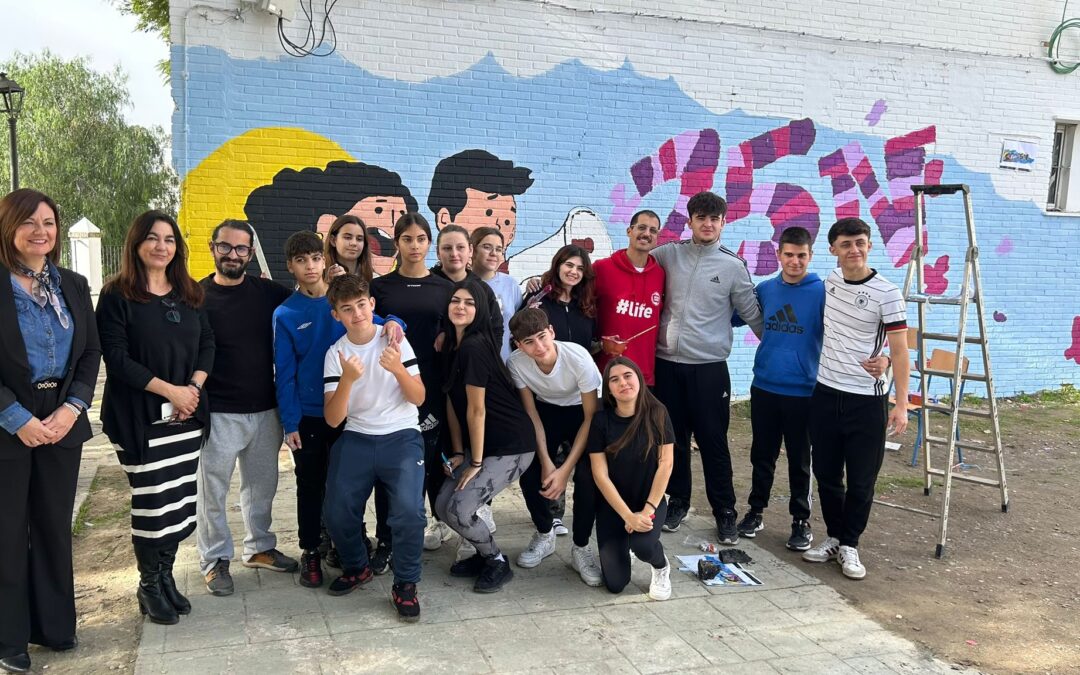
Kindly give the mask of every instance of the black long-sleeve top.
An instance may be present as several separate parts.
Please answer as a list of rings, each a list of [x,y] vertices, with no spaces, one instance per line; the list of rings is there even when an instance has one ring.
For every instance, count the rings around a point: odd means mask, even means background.
[[[113,443],[119,446],[129,455],[139,456],[145,445],[145,431],[150,424],[161,419],[161,406],[168,400],[144,389],[154,377],[177,386],[186,385],[195,371],[211,372],[214,361],[215,346],[213,332],[205,312],[185,305],[174,293],[163,298],[155,296],[145,303],[125,299],[116,288],[104,290],[99,298],[96,315],[107,377],[102,402],[101,418],[104,431]],[[210,420],[207,393],[202,393],[194,418],[203,423],[204,434],[208,433]],[[178,311],[180,322],[168,321],[169,311]]]

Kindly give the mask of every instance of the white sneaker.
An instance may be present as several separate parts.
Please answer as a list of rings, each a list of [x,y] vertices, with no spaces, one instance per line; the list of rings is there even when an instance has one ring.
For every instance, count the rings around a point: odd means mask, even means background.
[[[481,520],[483,520],[492,534],[496,533],[496,524],[494,520],[492,510],[490,505],[484,504],[478,510],[476,514]]]
[[[555,542],[556,536],[553,531],[545,534],[538,532],[534,533],[528,548],[519,555],[516,562],[519,567],[526,568],[533,568],[539,565],[543,559],[553,554],[555,550]]]
[[[803,560],[810,562],[826,562],[835,559],[839,552],[840,547],[839,540],[833,537],[827,537],[824,541],[817,546],[806,550],[802,555]]]
[[[553,530],[557,536],[564,536],[570,533],[568,529],[560,518],[553,518]]]
[[[661,569],[652,568],[652,578],[648,594],[651,599],[661,601],[669,599],[671,595],[670,570],[670,562]]]
[[[578,572],[583,582],[590,587],[595,587],[600,586],[603,582],[602,572],[589,546],[581,547],[573,545],[571,551],[571,568]]]
[[[424,536],[423,549],[431,551],[439,549],[443,543],[449,540],[454,534],[453,530],[446,524],[429,516],[427,526],[424,532]]]
[[[462,538],[456,553],[455,562],[467,559],[471,557],[477,553],[477,551],[473,545],[466,539]]]
[[[857,548],[848,546],[839,546],[838,556],[842,571],[845,576],[851,579],[860,580],[866,576],[866,568],[861,562]]]

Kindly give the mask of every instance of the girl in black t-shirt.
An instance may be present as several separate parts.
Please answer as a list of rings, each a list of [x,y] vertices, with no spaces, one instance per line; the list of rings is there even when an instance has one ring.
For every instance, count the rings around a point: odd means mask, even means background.
[[[620,356],[610,361],[604,372],[602,393],[604,409],[593,417],[588,445],[594,479],[604,499],[597,504],[596,530],[600,561],[606,587],[613,593],[620,593],[631,580],[630,551],[639,559],[653,566],[649,595],[657,601],[670,598],[670,567],[660,540],[661,526],[668,510],[664,496],[672,470],[674,433],[667,409],[648,391],[640,368],[628,358]]]
[[[495,495],[519,478],[535,457],[536,444],[531,425],[494,339],[480,280],[466,279],[455,284],[448,308],[449,323],[452,327],[441,346],[449,364],[443,386],[447,396],[447,424],[452,451],[446,471],[451,480],[445,481],[436,501],[436,511],[442,520],[476,548],[477,554],[453,564],[451,576],[478,577],[473,589],[478,592],[496,592],[514,576],[508,561],[494,541],[491,531],[476,511]]]
[[[586,349],[592,351],[596,327],[596,309],[595,276],[588,252],[580,246],[570,244],[560,248],[552,259],[551,268],[540,277],[538,290],[529,294],[522,303],[521,308],[538,307],[546,313],[555,332],[555,340],[577,343]]]

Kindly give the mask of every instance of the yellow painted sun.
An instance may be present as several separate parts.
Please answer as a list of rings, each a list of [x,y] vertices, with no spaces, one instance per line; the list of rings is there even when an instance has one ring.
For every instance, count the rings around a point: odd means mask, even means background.
[[[250,193],[260,186],[270,184],[277,173],[286,168],[324,167],[330,162],[339,160],[356,161],[340,145],[320,135],[300,128],[267,127],[250,130],[220,146],[189,172],[182,184],[179,223],[190,248],[189,272],[197,279],[213,272],[213,262],[208,245],[213,228],[224,219],[246,219],[244,206]]]

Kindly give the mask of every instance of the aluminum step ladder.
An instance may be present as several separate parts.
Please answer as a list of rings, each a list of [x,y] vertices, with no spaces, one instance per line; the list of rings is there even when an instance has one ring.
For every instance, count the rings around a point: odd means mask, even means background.
[[[915,200],[915,239],[903,289],[906,303],[917,305],[918,321],[917,362],[922,399],[919,413],[924,431],[921,444],[924,472],[924,494],[930,496],[933,477],[943,477],[944,485],[939,521],[939,537],[935,552],[937,558],[944,556],[953,480],[999,488],[1002,512],[1007,512],[1009,506],[997,403],[992,374],[977,244],[969,186],[965,184],[911,186]],[[968,242],[960,292],[954,295],[933,295],[926,292],[924,273],[925,196],[951,195],[962,192]],[[950,381],[954,392],[962,391],[960,383],[981,382],[986,388],[985,404],[974,405],[958,396],[951,396],[947,405],[929,400],[927,379],[930,375]],[[964,462],[952,463],[959,450],[994,455],[997,478],[968,475]],[[924,345],[927,341],[948,343],[956,350],[955,368],[951,371],[926,368]],[[927,313],[932,304],[957,308],[957,333],[927,332]],[[990,436],[985,440],[962,439],[959,431],[961,416],[989,420]],[[982,369],[979,373],[977,359],[971,359],[972,368],[964,372],[965,345],[979,345],[982,358]],[[948,415],[948,431],[936,436],[930,427],[931,411]],[[931,448],[944,450],[945,468],[934,468],[931,463]],[[968,335],[968,310],[973,303],[977,319],[978,335]]]

